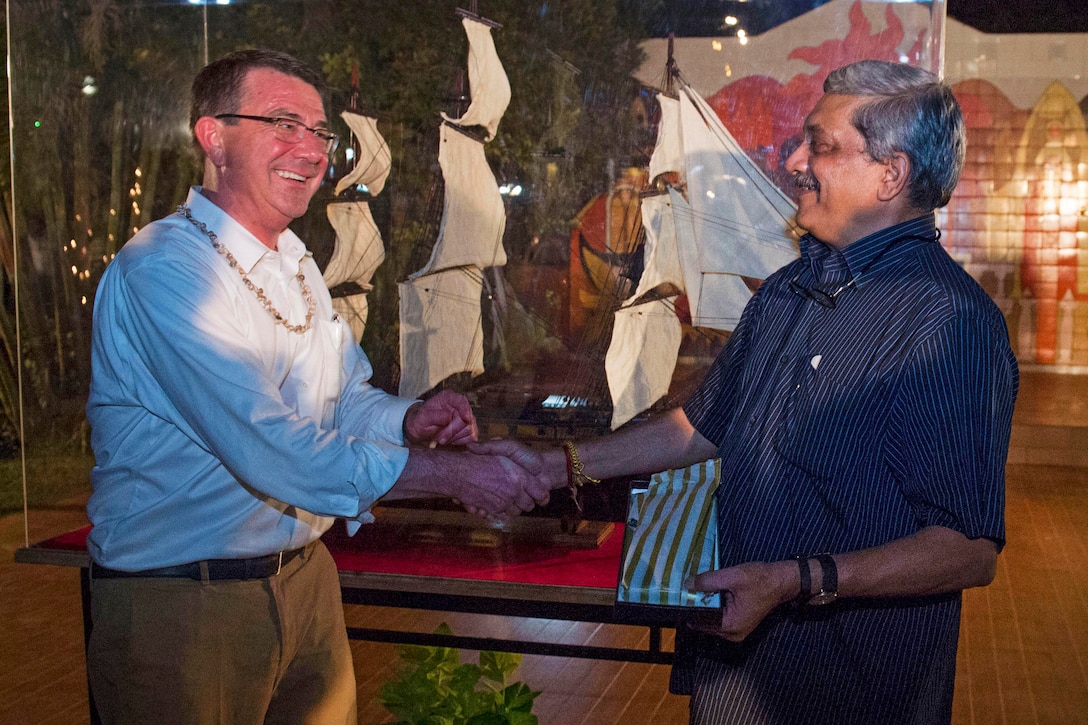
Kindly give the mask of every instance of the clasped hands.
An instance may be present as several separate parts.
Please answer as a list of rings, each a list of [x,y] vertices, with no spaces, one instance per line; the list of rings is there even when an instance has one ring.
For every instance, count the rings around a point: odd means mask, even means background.
[[[444,391],[411,409],[405,420],[406,438],[414,445],[464,446],[465,451],[452,453],[455,462],[447,463],[442,473],[450,478],[451,496],[472,513],[491,519],[504,519],[547,503],[552,489],[565,485],[565,470],[561,463],[548,471],[541,453],[513,440],[493,440],[478,443],[478,429],[468,401],[462,395]],[[754,562],[724,569],[700,573],[685,585],[691,591],[722,592],[721,621],[703,621],[696,629],[732,641],[740,641],[747,637],[769,613],[796,593],[796,566],[789,562]]]
[[[411,445],[426,447],[463,447],[462,451],[436,451],[435,455],[445,454],[439,460],[443,476],[448,478],[449,495],[472,513],[493,520],[503,520],[548,503],[553,485],[545,476],[541,457],[529,448],[510,440],[497,440],[479,444],[477,423],[467,399],[462,395],[448,391],[442,391],[420,404],[412,405],[405,417],[404,426],[406,442]]]

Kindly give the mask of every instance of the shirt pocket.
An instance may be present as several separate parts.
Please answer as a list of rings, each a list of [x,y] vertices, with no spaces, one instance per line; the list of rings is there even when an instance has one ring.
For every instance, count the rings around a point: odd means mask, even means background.
[[[325,430],[332,426],[340,394],[342,374],[341,363],[344,341],[344,328],[339,319],[327,320],[314,319],[312,332],[298,349],[285,385],[293,391],[296,409],[300,416],[314,418]]]
[[[836,365],[835,358],[823,355],[815,368],[810,364],[799,374],[784,403],[781,424],[775,434],[774,444],[777,451],[790,462],[811,476],[823,480],[841,480],[850,476],[852,471],[879,454],[889,403],[889,383],[879,373],[858,365],[856,360],[848,360],[846,365]]]

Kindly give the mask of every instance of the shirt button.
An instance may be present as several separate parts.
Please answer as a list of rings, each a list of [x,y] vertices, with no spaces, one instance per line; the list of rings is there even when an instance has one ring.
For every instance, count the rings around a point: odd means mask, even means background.
[[[786,364],[789,360],[789,356],[785,354],[781,356],[781,363]]]

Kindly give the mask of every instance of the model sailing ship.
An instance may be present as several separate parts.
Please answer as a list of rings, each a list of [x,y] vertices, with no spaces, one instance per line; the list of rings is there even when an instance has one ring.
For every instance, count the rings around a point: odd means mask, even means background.
[[[367,293],[372,290],[371,279],[386,256],[380,233],[370,210],[370,201],[383,190],[391,167],[390,149],[379,132],[375,118],[356,113],[354,99],[351,110],[342,112],[341,116],[351,131],[358,153],[356,166],[338,182],[335,188],[336,199],[325,207],[328,220],[336,236],[333,252],[322,274],[333,298],[334,309],[348,322],[357,341],[361,340],[367,320]]]
[[[416,398],[455,373],[466,372],[477,375],[483,372],[483,313],[481,302],[487,269],[504,266],[507,260],[502,241],[506,219],[504,205],[494,176],[485,158],[484,144],[493,138],[511,97],[510,86],[492,40],[491,29],[497,25],[469,11],[459,10],[469,44],[468,65],[471,105],[458,119],[443,114],[439,138],[439,162],[445,189],[444,205],[437,239],[427,264],[398,285],[400,306],[400,340],[401,372],[399,395]]]
[[[666,91],[657,95],[661,116],[656,144],[648,166],[652,190],[643,195],[641,209],[644,238],[644,269],[633,295],[616,310],[612,341],[606,357],[606,371],[613,404],[612,429],[619,427],[661,399],[669,389],[681,341],[681,325],[674,306],[679,295],[686,295],[693,326],[732,332],[755,287],[767,276],[796,257],[798,232],[794,222],[795,205],[747,156],[707,102],[680,75],[670,49],[666,72]]]
[[[651,189],[642,193],[643,271],[630,295],[616,308],[604,367],[611,400],[611,428],[617,428],[651,408],[669,390],[683,333],[676,301],[686,296],[692,327],[730,332],[759,281],[797,256],[795,206],[747,156],[705,100],[682,78],[670,51],[664,91],[657,95],[661,119],[649,169]],[[485,158],[484,145],[494,138],[512,92],[490,32],[499,25],[466,10],[458,10],[468,41],[468,72],[471,104],[458,118],[442,114],[438,155],[444,186],[442,217],[429,261],[398,284],[400,312],[400,395],[417,398],[459,372],[475,376],[484,372],[484,297],[502,298],[501,275],[494,273],[507,262],[502,242],[506,215],[496,179]],[[351,292],[335,301],[360,338],[366,318],[365,292],[385,253],[365,199],[356,197],[328,205],[328,217],[337,233],[337,247],[325,273],[330,288]],[[355,170],[337,184],[337,193],[365,188],[371,197],[381,191],[389,171],[389,152],[372,119],[348,111],[343,115],[361,147]],[[556,396],[573,396],[572,390],[555,390]],[[524,427],[499,432],[517,435]]]

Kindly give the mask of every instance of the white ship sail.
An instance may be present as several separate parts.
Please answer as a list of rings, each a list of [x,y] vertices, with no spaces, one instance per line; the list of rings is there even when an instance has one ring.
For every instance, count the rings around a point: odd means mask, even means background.
[[[456,119],[443,115],[444,121],[440,131],[439,160],[445,187],[444,209],[437,240],[427,264],[399,285],[401,378],[398,392],[404,397],[418,397],[450,375],[461,372],[483,373],[482,311],[480,302],[485,268],[505,265],[507,259],[501,242],[505,225],[505,211],[496,181],[484,156],[484,141],[492,139],[510,99],[510,85],[498,56],[490,30],[493,24],[460,10],[469,45],[468,70],[471,104],[464,114]],[[483,141],[465,129],[479,126],[486,130]]]
[[[700,260],[700,270],[685,270],[694,325],[731,331],[739,317],[739,310],[725,319],[702,314],[699,308],[713,296],[702,292],[695,273],[702,275],[704,285],[709,275],[740,275],[761,280],[797,257],[797,234],[794,220],[796,206],[748,157],[711,108],[689,85],[680,86],[680,119],[687,197],[693,213],[692,225]]]
[[[483,373],[483,337],[480,301],[482,290],[482,272],[477,267],[443,270],[400,283],[400,345],[402,365],[399,390],[403,396],[416,397],[447,377],[460,372]]]
[[[386,255],[380,234],[370,211],[369,202],[352,196],[346,200],[327,204],[326,213],[336,236],[334,251],[322,274],[329,289],[350,283],[359,291],[333,297],[333,307],[349,324],[357,341],[361,340],[365,327],[368,311],[366,294],[371,290],[370,280]],[[390,150],[377,128],[375,119],[345,110],[341,115],[351,130],[359,148],[355,167],[339,181],[335,189],[337,196],[349,190],[365,191],[367,198],[375,197],[383,189],[391,167]]]
[[[662,298],[621,308],[616,311],[612,341],[606,356],[605,367],[613,404],[612,425],[615,429],[652,405],[668,392],[680,345],[682,333],[681,324],[670,302]]]
[[[376,196],[383,190],[391,168],[391,155],[388,145],[377,129],[376,118],[348,111],[342,111],[341,116],[352,132],[358,147],[358,158],[354,168],[337,183],[334,193],[338,195],[352,187],[363,186],[371,196]]]
[[[440,129],[439,162],[445,185],[445,202],[438,237],[430,259],[424,267],[411,276],[416,277],[439,270],[468,265],[474,265],[482,268],[506,265],[506,255],[501,241],[505,227],[505,210],[496,180],[485,158],[483,143],[444,123]]]
[[[693,326],[731,331],[752,293],[745,279],[761,280],[796,257],[798,233],[794,222],[795,206],[748,157],[703,98],[678,77],[678,99],[659,94],[661,117],[657,142],[650,163],[650,179],[672,179],[666,193],[651,194],[641,201],[644,236],[644,272],[634,293],[617,312],[611,345],[606,357],[606,371],[613,402],[612,429],[619,427],[666,395],[675,366],[680,337],[680,324],[670,306],[680,292],[688,297]]]
[[[461,10],[464,16],[461,21],[469,43],[468,70],[471,98],[470,106],[460,118],[454,119],[442,113],[443,119],[462,127],[483,126],[487,131],[484,141],[489,141],[494,137],[501,119],[510,101],[511,93],[509,82],[497,53],[490,31],[495,25]]]

